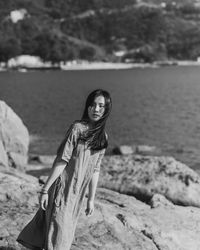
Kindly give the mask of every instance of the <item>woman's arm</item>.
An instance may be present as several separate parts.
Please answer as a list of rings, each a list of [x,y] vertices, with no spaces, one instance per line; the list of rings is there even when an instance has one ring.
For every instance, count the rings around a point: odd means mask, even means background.
[[[105,154],[105,149],[103,149],[99,154],[99,155],[95,168],[94,166],[94,170],[93,175],[89,184],[89,187],[88,200],[94,201],[97,185],[99,177],[100,167],[102,160]]]
[[[45,211],[48,205],[48,191],[51,186],[58,177],[63,171],[66,166],[67,163],[63,160],[57,161],[55,160],[52,167],[48,178],[40,193],[39,200],[40,207]]]
[[[89,184],[89,187],[88,200],[94,201],[96,190],[99,177],[99,172],[94,172],[91,180]]]
[[[99,156],[95,168],[94,166],[94,171],[91,179],[89,185],[88,199],[87,202],[86,215],[91,215],[93,213],[94,209],[94,200],[97,186],[99,177],[100,167],[101,163],[105,153],[105,149],[103,149],[99,154]]]
[[[55,160],[51,169],[50,172],[49,176],[45,184],[42,189],[42,191],[47,192],[48,192],[49,189],[56,179],[60,176],[67,164],[68,163],[63,160],[55,161],[57,160]]]
[[[95,171],[93,174],[92,178],[89,184],[89,188],[88,197],[87,204],[86,215],[91,215],[93,213],[94,209],[94,201],[97,185],[99,177],[99,171]]]

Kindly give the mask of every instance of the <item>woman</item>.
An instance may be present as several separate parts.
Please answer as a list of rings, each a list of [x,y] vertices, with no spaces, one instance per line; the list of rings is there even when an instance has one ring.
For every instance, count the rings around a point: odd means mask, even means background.
[[[40,207],[35,216],[22,231],[18,237],[17,241],[30,249],[37,250],[69,250],[72,243],[77,222],[83,200],[88,186],[88,193],[87,206],[85,212],[88,217],[94,212],[94,199],[98,180],[101,161],[108,145],[107,136],[105,132],[105,127],[106,121],[110,113],[112,104],[109,92],[99,89],[90,93],[86,101],[84,112],[81,120],[73,123],[70,127],[64,139],[58,149],[56,158],[54,162],[49,176],[41,191],[39,199]]]

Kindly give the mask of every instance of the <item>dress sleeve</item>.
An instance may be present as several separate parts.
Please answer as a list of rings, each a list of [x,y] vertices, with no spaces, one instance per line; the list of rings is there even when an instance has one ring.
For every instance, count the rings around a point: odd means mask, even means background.
[[[105,154],[105,149],[104,149],[100,151],[97,162],[94,168],[94,172],[99,172],[100,170],[101,163],[103,158]]]
[[[68,130],[63,141],[58,149],[57,154],[59,157],[61,159],[67,162],[69,162],[70,159],[72,155],[74,149],[77,145],[79,134],[79,130],[77,124],[73,123]]]

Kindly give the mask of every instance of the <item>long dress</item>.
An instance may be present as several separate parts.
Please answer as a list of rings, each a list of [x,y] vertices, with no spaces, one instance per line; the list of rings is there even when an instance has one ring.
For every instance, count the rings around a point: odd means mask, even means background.
[[[79,140],[81,134],[88,128],[83,124],[79,122],[74,122],[69,129],[60,147],[59,147],[55,161],[59,161],[61,159],[67,162],[65,169],[62,173],[52,185],[48,191],[49,195],[48,207],[45,211],[39,208],[33,219],[28,223],[19,235],[17,239],[18,242],[32,250],[70,250],[74,236],[75,230],[80,212],[81,206],[86,193],[86,190],[94,172],[99,170],[101,161],[105,152],[105,148],[99,151],[91,151],[82,140]]]

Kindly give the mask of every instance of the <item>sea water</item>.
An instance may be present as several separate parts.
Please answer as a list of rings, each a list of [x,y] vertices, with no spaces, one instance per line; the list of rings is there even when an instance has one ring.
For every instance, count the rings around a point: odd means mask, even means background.
[[[109,137],[109,147],[110,149],[117,145],[126,144],[155,146],[159,148],[166,154],[173,156],[177,159],[193,167],[200,166],[200,72],[199,66],[172,66],[174,67],[151,68],[140,68],[121,70],[54,71],[12,72],[0,72],[0,99],[5,101],[22,119],[29,131],[31,136],[30,152],[38,154],[55,154],[60,141],[63,137],[71,122],[81,117],[83,110],[85,100],[89,92],[95,89],[100,88],[108,90],[112,96],[113,104],[112,112],[107,124],[107,130]]]

